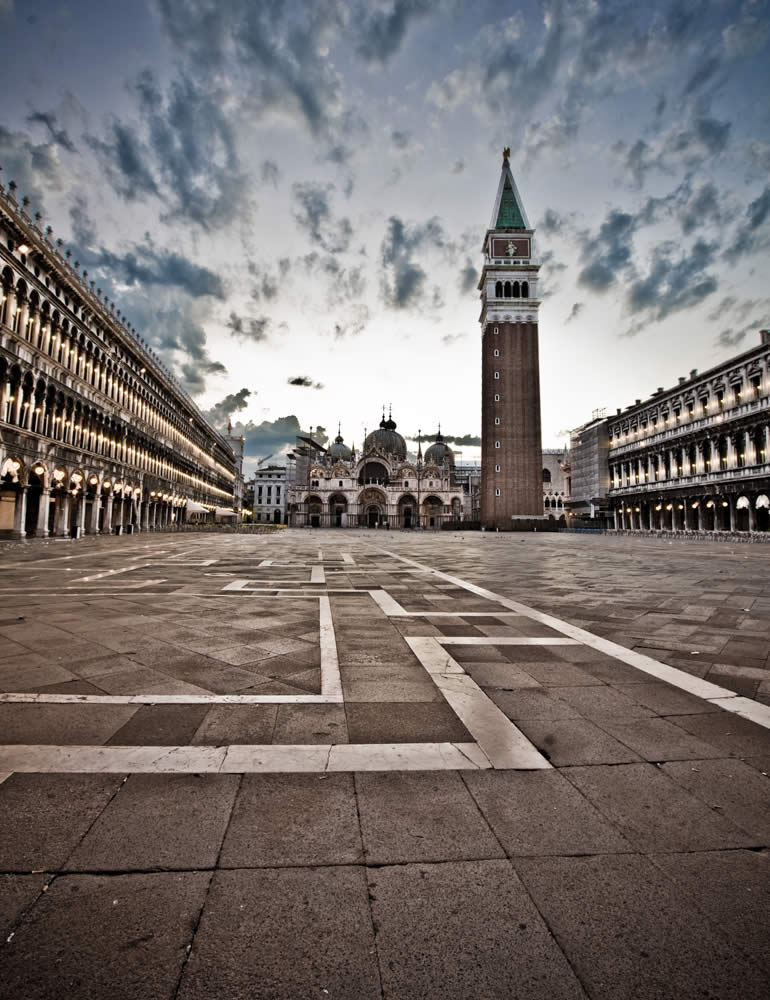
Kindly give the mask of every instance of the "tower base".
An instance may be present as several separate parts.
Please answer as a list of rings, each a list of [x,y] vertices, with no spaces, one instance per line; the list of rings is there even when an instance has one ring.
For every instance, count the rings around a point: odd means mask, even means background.
[[[488,531],[525,532],[555,532],[559,530],[560,522],[544,516],[515,515],[507,519],[501,518],[488,520],[482,523],[482,530]]]

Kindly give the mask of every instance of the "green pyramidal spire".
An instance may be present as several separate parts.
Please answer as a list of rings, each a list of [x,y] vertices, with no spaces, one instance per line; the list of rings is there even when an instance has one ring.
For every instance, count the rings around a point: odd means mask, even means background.
[[[507,228],[514,227],[526,228],[526,224],[522,217],[509,177],[506,173],[502,195],[500,202],[495,228]]]

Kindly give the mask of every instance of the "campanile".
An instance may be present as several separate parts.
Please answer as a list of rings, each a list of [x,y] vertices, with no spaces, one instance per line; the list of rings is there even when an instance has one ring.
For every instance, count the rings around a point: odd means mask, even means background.
[[[489,529],[514,530],[531,519],[543,517],[541,428],[538,341],[538,264],[533,245],[534,230],[530,226],[509,163],[510,149],[503,150],[502,170],[490,224],[483,243],[484,262],[479,285],[482,304],[480,319],[482,338],[482,430],[481,525]]]

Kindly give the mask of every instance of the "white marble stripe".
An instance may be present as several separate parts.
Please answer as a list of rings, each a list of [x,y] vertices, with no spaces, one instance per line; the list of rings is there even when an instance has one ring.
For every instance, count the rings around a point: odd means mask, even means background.
[[[455,660],[451,657],[433,637],[406,637],[405,640],[426,669],[446,700],[494,767],[504,769],[550,769],[551,765],[524,735],[487,696]]]
[[[10,777],[13,772],[0,772],[0,784],[1,784]]]
[[[86,583],[141,569],[148,568],[155,564],[151,562],[139,562],[116,569],[108,570],[80,578],[73,581],[73,584]]]
[[[367,591],[370,595],[384,613],[389,617],[404,617],[408,616],[408,612],[385,590],[380,589]]]
[[[342,559],[344,563],[351,565],[355,565],[355,561],[351,553],[347,552],[342,553]]]
[[[322,694],[342,701],[342,687],[334,628],[330,602],[328,596],[320,596],[319,602],[320,643],[321,663],[321,690]]]
[[[113,704],[134,704],[139,705],[170,704],[329,704],[343,703],[342,694],[294,695],[206,695],[191,694],[179,695],[149,694],[127,695],[106,694],[102,695],[6,692],[0,694],[0,703],[92,704],[96,705]]]
[[[322,584],[326,582],[325,572],[323,566],[313,566],[311,569],[310,583],[320,583]]]
[[[273,565],[273,560],[271,559],[266,559],[262,561],[258,564],[258,568],[268,567]]]
[[[228,773],[332,772],[372,770],[474,770],[490,767],[490,762],[475,743],[445,743],[322,745],[235,745],[224,747],[179,746],[160,747],[12,745],[0,746],[0,773],[7,775],[14,773]]]
[[[435,640],[442,645],[487,645],[491,646],[512,645],[580,645],[579,640],[560,637],[505,637],[495,636],[491,637],[473,636],[464,637],[454,636],[434,636]]]
[[[434,569],[432,574],[487,599],[495,601],[510,610],[539,622],[577,640],[581,643],[622,662],[634,667],[640,671],[705,700],[712,701],[724,709],[740,715],[740,709],[746,710],[741,700],[734,692],[632,650],[520,603],[503,597],[476,585]],[[381,550],[406,563],[428,569],[411,559],[385,550]],[[770,720],[761,712],[752,720],[770,729]]]
[[[740,716],[767,728],[770,728],[770,706],[763,704],[752,699],[740,696],[733,696],[728,699],[714,698],[708,699],[713,703]]]

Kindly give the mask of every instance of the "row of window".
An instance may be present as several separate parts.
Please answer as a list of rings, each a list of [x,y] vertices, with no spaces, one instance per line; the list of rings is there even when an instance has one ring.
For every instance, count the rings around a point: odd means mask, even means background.
[[[679,426],[683,419],[690,420],[700,419],[745,402],[745,388],[743,380],[730,384],[729,393],[720,388],[711,397],[705,388],[696,398],[682,403],[676,403],[660,411],[660,422],[664,430],[669,428],[673,416],[673,426]],[[658,429],[658,414],[643,415],[628,428],[624,429],[621,424],[617,424],[609,429],[609,440],[622,442],[639,433],[655,433]],[[749,377],[748,399],[758,399],[762,393],[762,375],[757,372]]]
[[[517,281],[512,282],[508,281],[497,281],[495,287],[495,298],[520,298],[529,299],[529,282],[525,281],[521,282]]]
[[[666,453],[662,456],[654,455],[645,460],[640,458],[610,466],[611,488],[618,488],[624,485],[636,485],[650,481],[660,481],[698,473],[698,448],[694,442],[689,447],[676,449],[673,453]],[[747,465],[763,464],[765,460],[765,433],[762,427],[750,432],[740,432],[736,435],[735,466],[741,468]],[[703,441],[701,446],[702,472],[725,471],[730,467],[728,440],[724,436],[716,440],[714,448],[710,440]]]

